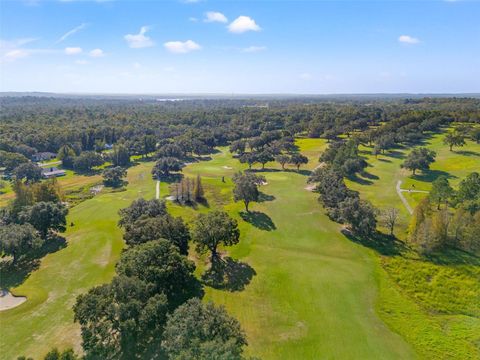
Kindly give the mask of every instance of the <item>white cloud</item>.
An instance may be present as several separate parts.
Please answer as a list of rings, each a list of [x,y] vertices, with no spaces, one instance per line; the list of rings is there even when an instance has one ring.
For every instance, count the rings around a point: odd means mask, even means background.
[[[86,23],[82,23],[82,24],[70,30],[60,37],[56,42],[57,43],[59,43],[63,41],[69,37],[70,36],[85,28],[87,25]]]
[[[299,77],[303,80],[310,80],[312,77],[313,76],[309,73],[301,73]]]
[[[242,33],[249,31],[260,31],[261,27],[251,18],[247,16],[238,16],[233,22],[228,25],[228,29],[230,32],[239,34]]]
[[[228,21],[227,17],[223,14],[219,12],[209,11],[210,12],[206,12],[205,15],[204,22],[214,22],[227,23]]]
[[[0,39],[0,49],[16,49],[14,48],[20,47],[31,42],[38,40],[37,38],[19,38],[21,39],[8,40],[4,40]]]
[[[243,48],[241,51],[245,53],[254,53],[264,51],[267,49],[265,46],[248,46],[250,47]]]
[[[130,48],[143,48],[150,47],[154,46],[155,43],[151,40],[152,39],[144,34],[150,29],[146,26],[142,26],[139,33],[137,34],[128,34],[124,36],[124,38],[127,42]]]
[[[99,58],[99,57],[103,57],[105,55],[102,49],[96,48],[98,49],[94,49],[89,52],[90,57]]]
[[[164,43],[164,46],[169,52],[179,54],[187,53],[193,51],[201,49],[201,46],[195,42],[191,40],[188,40],[184,42],[180,41],[172,41]]]
[[[29,51],[22,49],[16,49],[9,51],[2,57],[7,61],[14,61],[21,58],[24,58],[30,55]]]
[[[89,61],[85,60],[76,60],[75,63],[79,65],[84,65],[89,64]]]
[[[78,47],[66,47],[64,50],[65,54],[68,55],[77,55],[82,53],[82,48]]]
[[[417,44],[421,41],[419,39],[408,35],[401,35],[400,37],[399,35],[398,41],[402,43],[411,44]]]

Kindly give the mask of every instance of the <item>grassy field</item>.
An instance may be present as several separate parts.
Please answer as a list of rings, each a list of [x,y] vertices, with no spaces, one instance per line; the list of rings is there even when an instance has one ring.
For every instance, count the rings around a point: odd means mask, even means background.
[[[128,173],[129,184],[126,191],[99,195],[92,199],[83,202],[71,209],[66,223],[74,223],[74,227],[69,227],[65,235],[67,239],[68,246],[43,258],[39,269],[32,273],[23,284],[12,290],[14,294],[27,296],[28,300],[17,308],[0,313],[0,326],[1,330],[0,345],[2,359],[14,359],[19,355],[24,354],[38,358],[53,346],[65,347],[70,346],[80,349],[79,328],[73,322],[73,313],[71,309],[77,295],[86,291],[95,285],[109,281],[113,275],[114,267],[123,246],[121,231],[117,226],[118,217],[117,213],[119,209],[127,206],[135,199],[141,196],[151,199],[154,195],[154,183],[150,176],[151,163],[143,163],[130,169]],[[67,177],[64,181],[72,181]]]
[[[380,288],[379,312],[386,323],[411,343],[421,357],[447,359],[479,359],[480,355],[480,260],[472,255],[454,251],[427,259],[420,258],[414,253],[407,250],[400,256],[381,256],[380,261],[384,270]],[[395,235],[405,240],[407,236],[406,228],[411,217],[405,209],[395,189],[398,180],[402,180],[402,188],[407,189],[414,185],[417,190],[429,190],[434,179],[441,175],[447,176],[454,188],[469,172],[480,171],[480,145],[469,141],[466,146],[449,151],[448,146],[443,144],[444,134],[435,134],[423,144],[437,153],[436,161],[431,165],[431,171],[413,177],[410,172],[400,168],[401,163],[411,149],[400,149],[375,157],[370,154],[371,148],[362,149],[368,161],[367,175],[347,182],[350,187],[360,192],[361,197],[369,200],[380,209],[393,206],[401,210],[401,221]],[[403,192],[412,207],[428,194]],[[391,280],[396,284],[397,288],[390,286]]]
[[[404,359],[415,358],[464,359],[475,358],[480,327],[476,305],[478,278],[477,268],[469,265],[440,264],[402,256],[379,256],[376,251],[350,241],[340,233],[340,226],[327,219],[317,199],[318,195],[305,189],[308,172],[318,164],[317,159],[327,143],[318,139],[299,139],[297,143],[311,161],[302,171],[280,171],[278,164],[268,164],[262,173],[269,183],[261,187],[262,201],[251,205],[252,214],[246,214],[241,203],[233,203],[231,175],[244,167],[224,147],[210,158],[189,165],[183,170],[186,177],[201,174],[208,202],[196,208],[182,207],[169,202],[170,212],[191,222],[198,213],[222,207],[238,220],[242,232],[240,244],[223,251],[233,258],[231,269],[236,278],[223,289],[206,287],[206,299],[224,305],[241,323],[247,334],[249,345],[247,352],[265,359]],[[72,306],[76,296],[94,285],[108,281],[113,274],[114,265],[123,246],[121,232],[116,226],[118,209],[127,206],[138,197],[152,198],[155,193],[155,184],[150,175],[151,163],[142,163],[129,170],[127,191],[100,195],[82,202],[70,210],[68,221],[75,223],[66,233],[68,246],[43,258],[40,269],[33,272],[24,283],[13,290],[15,294],[28,296],[28,301],[15,309],[0,313],[2,359],[13,359],[21,353],[37,357],[53,346],[80,348],[79,328],[73,324]],[[428,189],[429,179],[409,179],[409,174],[399,168],[405,149],[376,158],[368,154],[370,148],[363,148],[370,164],[367,176],[348,182],[349,186],[358,190],[378,207],[395,206],[401,209],[405,227],[409,217],[395,191],[396,180],[418,181],[418,188]],[[470,158],[479,150],[471,142],[464,150],[469,152],[444,153],[441,135],[434,135],[428,144],[438,152],[438,163],[431,168],[451,172],[453,183],[465,175],[452,168],[461,159],[449,160],[452,156]],[[193,255],[199,278],[209,266],[205,258]],[[161,183],[160,197],[169,196],[168,184]],[[462,297],[452,302],[457,290]]]
[[[243,205],[231,203],[232,184],[229,178],[235,170],[244,167],[223,148],[212,161],[195,163],[184,171],[186,175],[195,176],[201,174],[209,195],[210,207],[222,207],[238,219],[242,233],[241,243],[227,252],[242,264],[242,268],[248,268],[242,285],[246,284],[243,291],[206,288],[206,298],[223,305],[239,319],[247,333],[250,345],[247,352],[265,359],[303,359],[332,358],[405,359],[414,357],[409,345],[384,325],[374,312],[377,296],[379,267],[372,252],[347,240],[339,231],[339,227],[325,216],[315,194],[305,190],[307,174],[291,171],[281,172],[276,164],[267,164],[268,170],[261,173],[267,177],[268,184],[261,187],[265,200],[252,206],[253,215],[245,221],[242,217]],[[310,158],[309,169],[316,166],[319,153],[326,146],[322,140],[299,140],[300,147]],[[193,210],[171,205],[171,211],[191,219]],[[201,259],[197,259],[200,273],[205,264]],[[221,183],[222,175],[226,178],[226,183]]]

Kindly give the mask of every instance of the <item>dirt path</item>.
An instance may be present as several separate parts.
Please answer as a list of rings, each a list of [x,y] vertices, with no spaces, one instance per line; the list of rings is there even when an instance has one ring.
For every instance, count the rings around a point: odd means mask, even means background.
[[[160,181],[157,180],[156,185],[156,199],[159,199],[160,197]]]
[[[396,191],[410,215],[413,215],[413,210],[406,199],[403,195],[403,192],[416,193],[429,193],[428,191],[418,190],[413,190],[401,189],[402,180],[398,180],[396,187]]]

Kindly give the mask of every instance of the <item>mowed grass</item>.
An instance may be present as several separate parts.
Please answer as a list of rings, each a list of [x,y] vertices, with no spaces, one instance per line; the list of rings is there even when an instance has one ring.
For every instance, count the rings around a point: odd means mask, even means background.
[[[78,294],[86,292],[92,287],[110,280],[114,272],[114,266],[123,247],[121,230],[117,226],[119,209],[127,206],[138,197],[152,198],[155,192],[154,183],[150,174],[152,163],[143,163],[129,169],[128,174],[129,184],[126,191],[99,195],[72,208],[69,213],[67,223],[74,223],[73,227],[69,226],[66,235],[68,246],[43,258],[39,269],[33,272],[21,286],[11,290],[14,294],[27,296],[28,301],[16,308],[0,313],[0,359],[13,359],[22,354],[38,359],[54,346],[63,348],[72,346],[80,351],[80,335],[79,328],[73,321],[72,307]]]
[[[480,264],[478,257],[456,251],[452,251],[440,256],[435,256],[430,259],[422,258],[407,250],[402,256],[382,256],[380,261],[384,270],[381,274],[379,312],[384,320],[412,344],[422,358],[454,359],[479,359],[480,355]],[[470,141],[462,148],[454,148],[453,152],[442,142],[446,133],[435,134],[423,144],[437,153],[436,161],[431,165],[431,171],[413,177],[409,171],[399,168],[410,149],[400,149],[375,157],[370,154],[371,148],[362,148],[363,155],[367,157],[368,164],[367,175],[352,181],[347,181],[348,186],[360,192],[360,197],[370,200],[377,208],[397,207],[400,211],[400,222],[395,234],[402,240],[407,240],[407,226],[411,218],[402,203],[395,189],[398,180],[402,180],[402,188],[408,189],[415,185],[416,190],[430,190],[432,181],[441,175],[447,176],[455,189],[464,177],[474,171],[480,171],[480,145]],[[403,192],[412,207],[428,194]],[[391,281],[398,285],[397,289],[390,285]]]
[[[375,312],[378,290],[378,272],[380,268],[371,251],[349,241],[341,234],[339,226],[328,219],[317,200],[317,195],[305,190],[307,175],[290,170],[281,172],[277,164],[267,164],[267,170],[260,173],[266,177],[268,184],[261,187],[265,201],[251,205],[255,225],[242,219],[243,204],[232,202],[231,191],[233,187],[230,177],[239,169],[245,168],[224,149],[215,155],[211,161],[192,164],[183,171],[188,176],[201,175],[206,189],[210,208],[223,208],[238,220],[241,230],[241,240],[238,245],[225,250],[229,255],[251,267],[255,274],[243,291],[220,290],[206,287],[206,299],[225,306],[241,323],[247,334],[249,344],[248,353],[266,359],[316,359],[320,358],[351,359],[406,359],[415,357],[409,345],[384,325]],[[301,139],[299,145],[310,158],[309,169],[315,168],[321,150],[326,146],[324,140],[312,139]],[[196,214],[193,209],[170,204],[171,212],[191,220]],[[196,258],[199,266],[199,274],[209,266],[204,257]],[[203,206],[198,210],[206,211]]]
[[[371,155],[372,147],[360,147],[361,155],[365,156],[369,165],[366,170],[368,176],[360,176],[356,179],[346,181],[349,187],[360,192],[363,198],[371,200],[373,204],[381,209],[389,207],[397,207],[401,212],[401,224],[404,229],[409,221],[410,216],[404,207],[395,189],[398,180],[402,181],[401,189],[408,189],[429,191],[434,180],[440,176],[446,176],[454,188],[470,173],[474,171],[480,172],[480,145],[467,139],[467,144],[461,148],[455,148],[452,152],[443,142],[445,132],[431,135],[422,145],[436,152],[436,159],[430,170],[424,173],[420,172],[415,176],[409,171],[400,167],[412,148],[401,148],[386,152],[376,158]],[[413,208],[428,194],[403,192],[404,196]]]
[[[209,203],[194,209],[169,203],[170,212],[191,222],[197,214],[215,208],[223,208],[238,220],[242,234],[240,244],[223,250],[235,259],[249,266],[256,274],[250,279],[238,276],[238,281],[244,281],[245,288],[240,291],[217,290],[207,286],[205,300],[225,305],[228,311],[238,318],[246,331],[249,343],[248,353],[266,359],[389,359],[430,358],[473,358],[480,325],[473,316],[451,313],[435,316],[428,309],[436,305],[415,297],[411,292],[420,268],[396,279],[394,271],[386,272],[389,261],[414,261],[409,259],[378,257],[373,251],[346,239],[340,232],[340,226],[327,219],[317,199],[318,195],[305,190],[307,172],[282,171],[276,163],[268,164],[262,175],[266,176],[268,184],[261,187],[263,202],[252,204],[253,217],[248,222],[242,219],[243,203],[233,203],[231,177],[236,171],[247,168],[234,159],[225,147],[210,159],[189,165],[184,170],[185,176],[201,175]],[[109,281],[113,275],[115,263],[123,246],[120,229],[116,226],[118,209],[125,207],[138,197],[153,198],[155,193],[155,184],[150,175],[151,163],[143,163],[129,170],[129,186],[125,192],[103,194],[83,202],[71,209],[68,221],[76,224],[67,231],[68,247],[44,258],[40,267],[13,293],[27,296],[29,300],[18,308],[0,314],[1,328],[0,347],[2,358],[13,359],[20,354],[40,356],[53,346],[80,348],[79,328],[73,322],[72,306],[77,295],[96,285]],[[372,185],[348,184],[361,190],[361,196],[375,201],[376,206],[402,205],[395,191],[395,180],[407,177],[397,166],[402,161],[394,154],[383,161],[370,157],[369,162],[374,166],[367,170],[380,179],[372,179]],[[299,139],[297,143],[310,160],[306,169],[313,169],[326,142],[316,139]],[[205,256],[191,256],[197,263],[199,278],[209,265]],[[161,198],[169,195],[168,184],[161,183]],[[402,274],[403,265],[394,267]],[[442,276],[447,279],[453,274],[446,272]],[[432,298],[427,292],[421,296]]]

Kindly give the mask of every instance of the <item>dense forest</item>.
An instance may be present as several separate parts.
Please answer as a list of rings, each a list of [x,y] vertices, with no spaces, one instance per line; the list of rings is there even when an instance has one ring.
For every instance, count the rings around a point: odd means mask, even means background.
[[[289,164],[298,172],[310,160],[300,152],[295,141],[298,137],[326,139],[328,146],[318,160],[320,165],[307,175],[330,219],[342,224],[346,235],[366,241],[392,243],[399,210],[391,209],[381,214],[373,205],[347,186],[345,181],[362,173],[369,166],[359,148],[367,145],[376,156],[401,146],[413,148],[400,166],[416,175],[416,171],[427,171],[437,155],[422,145],[425,136],[449,128],[454,129],[444,138],[445,146],[451,150],[463,146],[467,140],[480,143],[480,100],[469,98],[366,98],[204,99],[190,99],[179,101],[159,101],[152,99],[1,97],[0,102],[0,151],[1,185],[9,182],[16,196],[0,213],[0,252],[13,258],[13,263],[61,239],[59,234],[66,229],[68,208],[55,178],[41,182],[44,172],[33,159],[50,152],[64,168],[83,174],[90,174],[106,164],[102,171],[105,186],[115,188],[123,187],[127,169],[135,159],[155,160],[151,173],[156,180],[170,180],[174,200],[183,206],[205,201],[200,174],[196,179],[181,178],[179,174],[188,162],[198,157],[214,154],[219,146],[226,146],[241,163],[264,168],[269,162],[277,161],[283,170]],[[87,359],[193,358],[244,359],[243,348],[248,342],[237,320],[229,316],[223,308],[200,302],[202,286],[194,275],[195,265],[188,257],[190,239],[196,244],[196,253],[208,253],[212,271],[221,263],[217,247],[236,245],[240,236],[237,221],[224,212],[215,210],[198,216],[190,229],[181,218],[170,215],[164,201],[139,199],[120,211],[119,227],[123,228],[126,247],[117,265],[114,279],[78,297],[74,307],[75,319],[81,326],[84,353]],[[480,227],[480,176],[474,171],[453,188],[446,177],[439,177],[433,182],[431,191],[415,210],[409,229],[409,243],[421,256],[451,248],[474,253],[480,252],[480,243],[477,237]],[[245,204],[245,217],[250,215],[249,203],[259,201],[259,186],[266,182],[264,176],[246,170],[233,175],[233,200]],[[76,359],[76,355],[69,351],[62,354],[53,349],[48,359]],[[378,228],[379,216],[391,231],[385,235]],[[213,335],[217,326],[222,328],[221,334]]]

